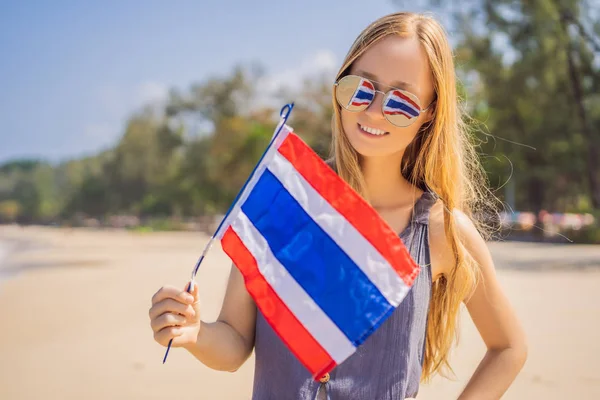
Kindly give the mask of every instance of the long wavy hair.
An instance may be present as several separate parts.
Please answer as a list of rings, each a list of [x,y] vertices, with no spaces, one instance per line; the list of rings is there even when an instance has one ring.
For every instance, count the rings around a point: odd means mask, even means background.
[[[433,283],[428,319],[422,380],[426,381],[437,372],[445,376],[452,371],[449,362],[449,352],[458,336],[457,321],[461,303],[471,295],[479,277],[479,267],[465,250],[457,231],[453,210],[460,210],[471,218],[483,236],[487,236],[489,228],[474,217],[480,209],[489,209],[485,205],[489,205],[487,182],[476,152],[476,146],[465,122],[466,115],[461,108],[457,92],[455,71],[452,50],[443,27],[433,18],[424,14],[401,12],[385,16],[370,24],[353,43],[337,75],[336,80],[346,75],[354,61],[376,42],[387,36],[416,37],[427,55],[433,78],[435,95],[433,120],[423,125],[414,139],[405,151],[400,168],[404,177],[416,187],[432,192],[444,203],[444,229],[454,255],[454,267],[450,273],[439,278]],[[365,184],[360,165],[360,156],[354,149],[343,131],[341,119],[341,108],[333,97],[332,166],[344,180],[365,197]]]

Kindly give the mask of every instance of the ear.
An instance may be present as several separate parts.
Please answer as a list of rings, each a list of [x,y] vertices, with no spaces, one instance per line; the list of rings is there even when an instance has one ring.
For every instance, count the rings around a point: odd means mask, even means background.
[[[423,124],[424,124],[428,123],[432,121],[435,115],[436,107],[437,103],[437,99],[430,104],[430,105],[425,113]]]
[[[435,116],[435,100],[424,113],[423,116],[423,121],[419,129],[419,133],[422,133],[426,131],[430,127]]]

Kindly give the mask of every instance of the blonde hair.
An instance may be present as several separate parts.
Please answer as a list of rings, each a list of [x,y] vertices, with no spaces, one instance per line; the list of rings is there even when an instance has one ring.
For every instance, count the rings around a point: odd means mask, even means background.
[[[382,17],[368,26],[354,42],[339,71],[336,80],[347,74],[353,62],[377,41],[387,36],[417,37],[427,55],[432,73],[435,94],[433,119],[422,126],[415,138],[405,151],[401,166],[401,172],[408,181],[423,190],[430,191],[437,195],[444,205],[444,229],[454,255],[455,266],[450,274],[441,277],[433,284],[428,319],[422,380],[427,381],[436,371],[445,375],[446,369],[452,371],[448,361],[450,350],[457,336],[457,317],[462,301],[472,293],[478,279],[479,267],[464,249],[458,234],[452,210],[460,210],[472,219],[474,212],[484,201],[488,192],[485,178],[458,103],[453,55],[443,27],[433,18],[422,14],[400,12]],[[365,197],[365,185],[360,166],[360,158],[343,132],[340,107],[333,97],[333,121],[332,164],[341,177]],[[485,233],[485,225],[473,220],[481,233]]]

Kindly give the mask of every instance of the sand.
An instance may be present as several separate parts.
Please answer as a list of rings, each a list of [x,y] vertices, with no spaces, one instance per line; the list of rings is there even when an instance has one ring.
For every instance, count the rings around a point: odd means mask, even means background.
[[[0,283],[0,399],[230,399],[250,399],[254,359],[252,358],[236,373],[219,372],[208,369],[183,350],[173,349],[166,364],[161,364],[165,349],[153,341],[148,316],[151,296],[164,284],[184,285],[208,237],[198,233],[133,233],[122,231],[2,226],[0,230],[0,241],[17,243],[9,262],[0,260],[0,276],[6,277]],[[497,264],[499,278],[525,327],[530,345],[528,362],[503,399],[600,399],[600,374],[596,365],[600,355],[600,345],[597,340],[600,311],[600,246],[546,246],[518,243],[491,243],[490,247]],[[484,353],[485,348],[466,312],[462,314],[462,338],[451,359],[458,377],[454,382],[438,377],[422,387],[418,399],[455,399]],[[197,279],[204,304],[203,318],[210,320],[216,318],[223,296],[230,263],[217,244],[211,251]]]

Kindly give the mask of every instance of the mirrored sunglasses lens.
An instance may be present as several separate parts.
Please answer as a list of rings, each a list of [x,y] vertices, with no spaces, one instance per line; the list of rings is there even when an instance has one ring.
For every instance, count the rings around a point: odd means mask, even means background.
[[[403,92],[399,90],[394,90],[389,92],[384,102],[383,111],[385,117],[393,124],[400,127],[404,127],[413,123],[416,118],[420,115],[421,108],[416,97],[409,93]]]
[[[340,79],[336,88],[336,99],[340,105],[342,107],[350,111],[361,111],[367,108],[374,98],[375,94],[375,88],[371,82],[358,76],[350,75]]]

